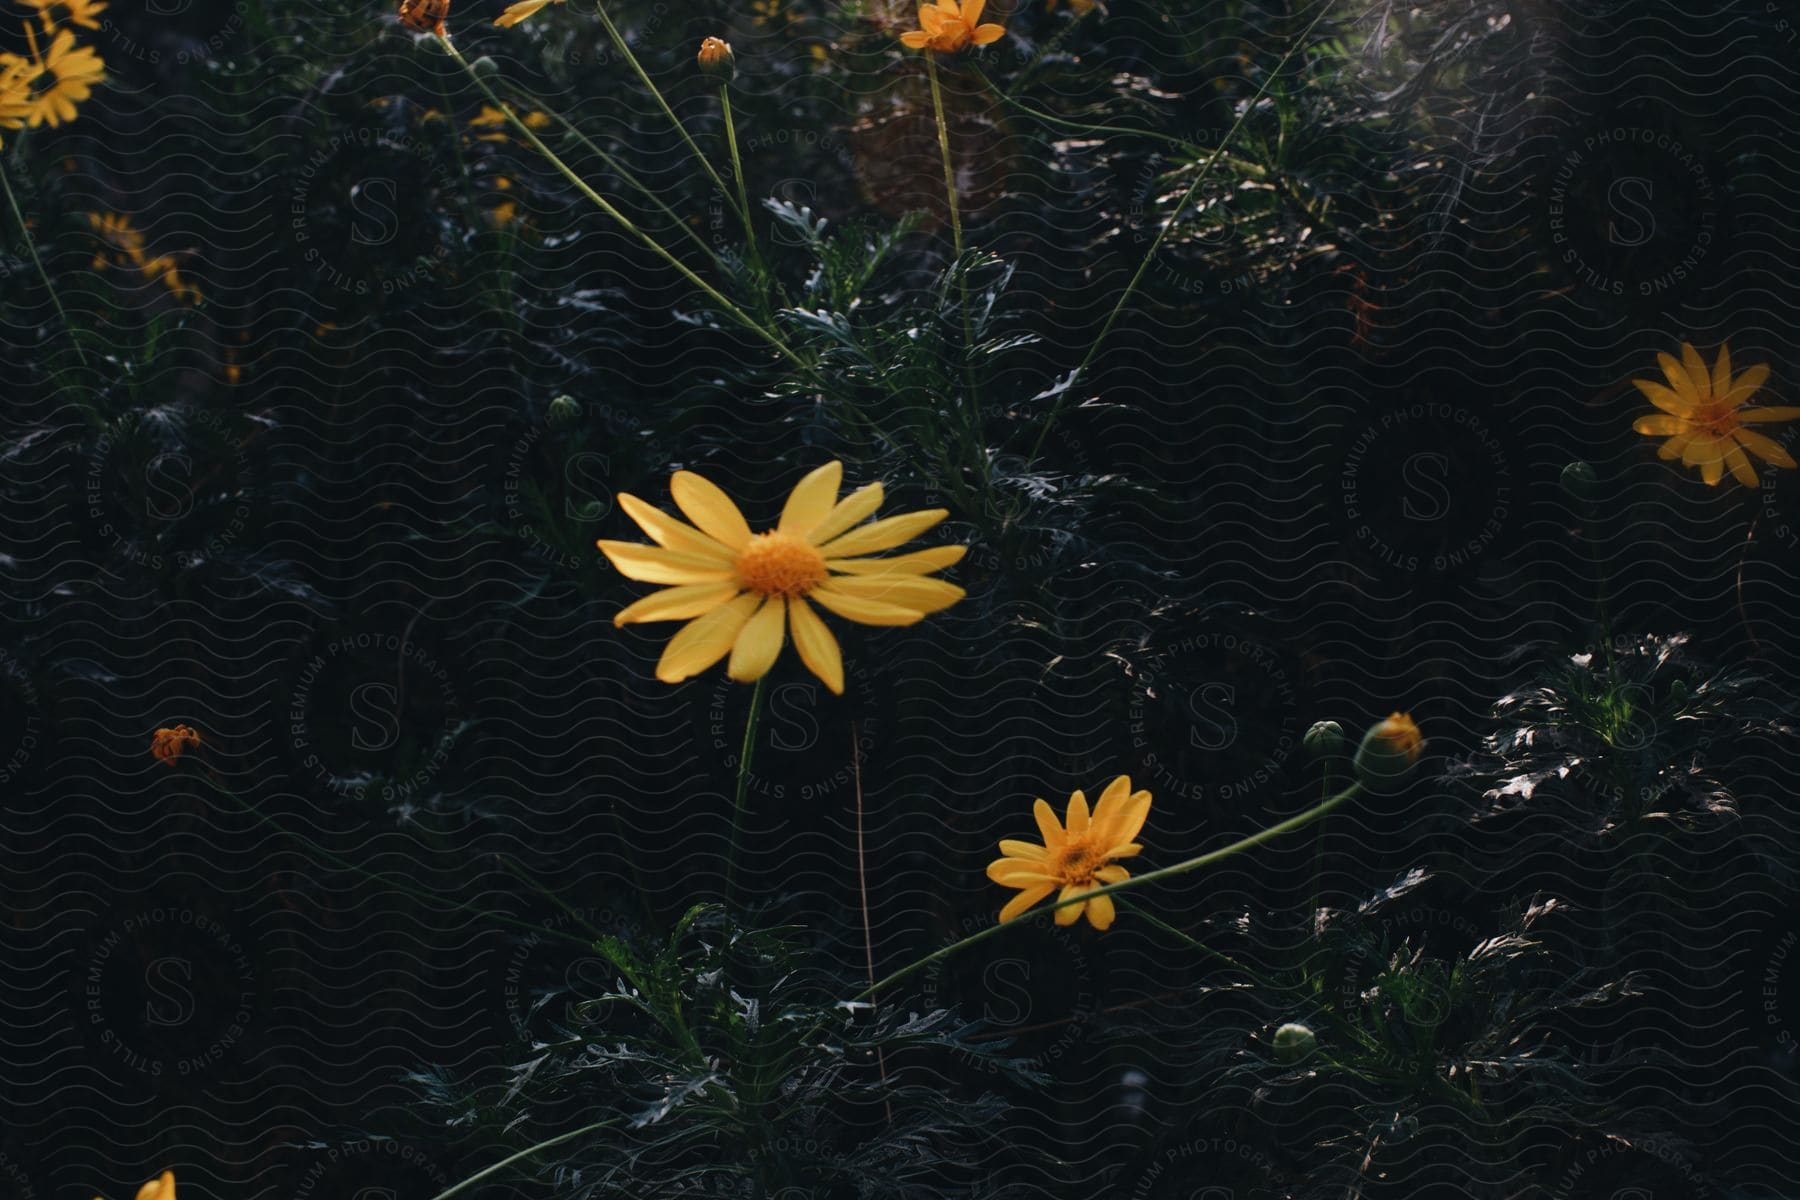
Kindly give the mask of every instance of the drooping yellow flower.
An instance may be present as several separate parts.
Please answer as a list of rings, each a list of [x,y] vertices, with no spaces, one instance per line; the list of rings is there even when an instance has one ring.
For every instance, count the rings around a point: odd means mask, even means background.
[[[1773,439],[1743,426],[1800,419],[1800,406],[1742,407],[1768,379],[1769,366],[1760,363],[1733,377],[1728,343],[1721,346],[1710,374],[1696,348],[1684,341],[1681,362],[1666,352],[1657,355],[1668,385],[1636,378],[1631,382],[1662,412],[1637,418],[1632,428],[1641,434],[1668,438],[1658,450],[1659,459],[1680,459],[1684,465],[1698,466],[1707,485],[1718,485],[1726,467],[1744,486],[1757,487],[1758,480],[1746,450],[1778,467],[1795,468],[1795,459]]]
[[[56,33],[47,51],[39,58],[34,45],[32,58],[21,59],[14,55],[0,56],[0,77],[15,75],[13,87],[23,89],[24,123],[32,127],[47,125],[53,127],[75,119],[78,104],[89,98],[93,86],[105,80],[104,64],[92,48],[76,45],[73,32],[64,28]]]
[[[672,620],[689,621],[668,644],[656,668],[657,679],[674,684],[707,670],[729,652],[728,675],[739,683],[759,680],[777,659],[790,630],[803,663],[837,695],[845,689],[840,646],[812,604],[859,624],[905,627],[962,599],[964,589],[929,575],[962,560],[965,546],[939,546],[891,557],[865,557],[894,548],[937,525],[948,513],[941,509],[902,514],[862,524],[883,502],[883,485],[874,482],[838,501],[843,465],[834,460],[807,474],[788,496],[776,529],[754,534],[736,505],[716,486],[693,472],[679,471],[670,480],[673,500],[694,525],[683,523],[629,494],[620,494],[621,507],[657,545],[604,540],[597,543],[616,569],[635,581],[672,585],[638,600],[616,615],[615,625]]]
[[[550,4],[564,2],[564,0],[520,0],[510,5],[494,22],[496,26],[507,27],[515,25],[532,16]]]
[[[910,48],[948,54],[960,52],[971,46],[984,46],[1004,37],[1004,27],[995,23],[977,24],[987,0],[936,0],[921,5],[919,12],[920,30],[904,32],[901,36],[902,43]]]
[[[101,25],[97,15],[106,10],[107,4],[101,0],[20,0],[24,6],[37,11],[46,31],[52,31],[56,25],[64,23],[98,31]]]
[[[1132,791],[1129,776],[1121,775],[1108,785],[1091,815],[1083,791],[1074,791],[1068,804],[1066,828],[1059,823],[1049,803],[1036,799],[1033,812],[1044,844],[1004,838],[998,845],[1004,857],[988,865],[987,876],[995,882],[1021,891],[1000,910],[999,921],[1010,922],[1060,888],[1059,901],[1077,897],[1100,886],[1122,882],[1130,877],[1127,869],[1113,861],[1137,856],[1143,847],[1134,840],[1144,825],[1153,798],[1148,791]],[[1054,919],[1058,925],[1072,925],[1084,912],[1095,929],[1107,930],[1115,919],[1115,907],[1110,896],[1104,895],[1056,909]]]

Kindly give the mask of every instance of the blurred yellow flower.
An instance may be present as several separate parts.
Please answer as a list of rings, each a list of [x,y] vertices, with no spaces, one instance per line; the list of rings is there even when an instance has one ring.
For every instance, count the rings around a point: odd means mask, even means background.
[[[901,34],[901,42],[910,48],[923,49],[946,54],[959,52],[971,46],[984,46],[1004,37],[1004,28],[996,23],[977,24],[987,0],[942,0],[936,0],[920,6],[919,17],[921,29]]]
[[[104,63],[89,46],[76,46],[74,33],[64,28],[56,33],[47,51],[40,58],[33,38],[32,57],[23,59],[15,55],[0,55],[0,76],[15,93],[21,88],[24,104],[24,123],[32,127],[47,125],[53,127],[76,118],[78,104],[89,98],[93,86],[105,80]]]
[[[1068,6],[1078,17],[1085,16],[1098,6],[1098,0],[1065,0]],[[1045,11],[1054,11],[1060,0],[1046,0]]]
[[[515,25],[532,16],[552,3],[563,3],[565,0],[520,0],[510,5],[493,23],[498,26],[507,27]]]
[[[476,134],[476,140],[487,142],[506,142],[509,136],[504,130],[508,123],[507,115],[500,109],[491,105],[483,105],[476,115],[467,121],[467,126],[472,129],[488,131]],[[528,128],[534,131],[547,127],[551,122],[551,117],[540,111],[529,111],[519,115],[520,121]]]
[[[1004,856],[987,866],[987,876],[996,883],[1021,890],[1000,910],[999,921],[1010,922],[1060,888],[1059,900],[1070,899],[1102,886],[1129,879],[1129,871],[1112,860],[1138,856],[1143,847],[1134,840],[1144,825],[1153,798],[1148,791],[1132,791],[1129,776],[1121,775],[1106,787],[1090,818],[1086,796],[1079,789],[1072,794],[1068,807],[1066,828],[1059,823],[1050,805],[1041,798],[1034,802],[1034,815],[1043,844],[1005,838],[997,844]],[[1095,929],[1107,930],[1116,918],[1112,897],[1104,895],[1056,909],[1054,920],[1059,925],[1072,925],[1084,912]]]
[[[943,509],[906,513],[861,525],[882,504],[883,485],[873,482],[838,501],[843,465],[835,460],[808,473],[789,494],[776,529],[754,535],[736,505],[716,486],[693,472],[676,472],[670,484],[675,503],[694,524],[688,525],[625,493],[620,505],[657,545],[601,540],[597,544],[618,571],[636,581],[672,585],[636,601],[614,617],[616,625],[655,621],[689,620],[667,645],[655,671],[659,680],[675,684],[706,670],[729,653],[728,674],[734,681],[753,682],[776,662],[789,629],[803,663],[836,695],[844,692],[844,671],[839,645],[809,600],[850,621],[874,626],[905,626],[952,605],[966,595],[961,587],[927,576],[962,560],[966,546],[940,546],[891,557],[864,557],[894,548],[937,525],[948,514]]]
[[[140,268],[145,260],[143,233],[137,230],[130,216],[114,213],[88,212],[87,217],[90,227],[112,250],[111,262],[123,267]],[[107,265],[110,260],[104,247],[92,260],[91,267],[97,270]]]
[[[1795,468],[1795,459],[1773,439],[1743,426],[1800,419],[1800,407],[1774,406],[1747,409],[1742,406],[1765,384],[1770,370],[1761,363],[1733,376],[1728,343],[1721,346],[1710,374],[1693,344],[1683,342],[1681,361],[1666,352],[1657,356],[1668,384],[1635,378],[1632,382],[1662,412],[1638,418],[1632,426],[1637,433],[1668,438],[1658,450],[1659,459],[1669,460],[1679,457],[1683,465],[1698,466],[1707,485],[1718,485],[1726,468],[1745,486],[1756,487],[1759,480],[1745,452],[1752,452],[1774,466]]]
[[[107,9],[107,4],[98,0],[20,0],[23,5],[38,12],[46,30],[50,31],[58,24],[64,23],[98,31],[101,25],[97,15]]]

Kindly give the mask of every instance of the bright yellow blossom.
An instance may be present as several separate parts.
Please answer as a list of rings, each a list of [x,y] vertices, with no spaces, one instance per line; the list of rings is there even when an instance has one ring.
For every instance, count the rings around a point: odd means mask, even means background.
[[[496,26],[507,27],[515,25],[532,16],[552,3],[563,3],[565,0],[520,0],[510,5],[494,22]]]
[[[987,0],[942,0],[921,4],[919,12],[920,30],[902,33],[901,40],[906,47],[948,54],[959,52],[971,46],[984,46],[1004,37],[1004,27],[995,23],[977,24]]]
[[[75,119],[78,104],[89,98],[93,86],[105,80],[104,64],[91,47],[76,46],[74,33],[64,28],[56,33],[47,51],[39,57],[34,44],[32,57],[22,59],[15,55],[0,55],[0,77],[13,92],[22,90],[24,124],[34,127],[42,125],[56,126]]]
[[[1068,807],[1066,828],[1059,823],[1050,805],[1041,798],[1035,801],[1034,814],[1043,844],[1005,838],[998,843],[1004,857],[988,865],[987,876],[995,882],[1021,891],[1000,910],[999,921],[1011,921],[1060,888],[1059,900],[1069,900],[1101,886],[1122,882],[1130,877],[1127,869],[1113,861],[1138,855],[1143,847],[1134,840],[1144,825],[1153,799],[1149,791],[1133,791],[1129,777],[1122,774],[1108,785],[1090,817],[1086,796],[1079,789],[1072,794]],[[1058,925],[1071,925],[1085,912],[1091,925],[1102,931],[1110,927],[1115,917],[1115,906],[1109,894],[1070,904],[1057,909],[1053,918]]]
[[[1728,343],[1721,346],[1710,374],[1696,348],[1683,342],[1681,362],[1666,352],[1657,356],[1668,384],[1634,378],[1633,383],[1662,412],[1638,418],[1633,427],[1637,433],[1667,438],[1657,453],[1665,461],[1679,456],[1684,465],[1698,466],[1707,485],[1718,485],[1726,467],[1743,485],[1756,488],[1758,480],[1746,450],[1778,467],[1795,468],[1795,459],[1773,439],[1742,426],[1800,419],[1800,407],[1774,406],[1747,409],[1742,407],[1767,380],[1770,368],[1761,363],[1733,377]]]
[[[107,4],[98,0],[19,0],[25,7],[36,10],[47,32],[54,29],[56,25],[64,23],[97,31],[101,26],[98,14],[106,10]]]
[[[793,488],[776,529],[754,534],[737,507],[718,487],[693,472],[678,471],[670,481],[673,498],[692,526],[675,519],[631,495],[620,494],[621,507],[657,545],[601,540],[597,544],[618,571],[637,581],[672,585],[636,601],[614,617],[616,625],[653,621],[688,620],[667,646],[655,671],[659,680],[675,684],[708,669],[729,653],[728,674],[734,681],[753,682],[775,663],[790,630],[803,663],[836,695],[844,692],[844,670],[838,642],[812,606],[813,602],[854,623],[903,627],[954,604],[966,594],[960,587],[928,576],[961,560],[966,546],[939,546],[890,557],[867,557],[896,547],[935,526],[948,514],[942,509],[903,514],[864,524],[884,500],[882,484],[871,483],[839,501],[843,465],[835,460],[810,472]]]

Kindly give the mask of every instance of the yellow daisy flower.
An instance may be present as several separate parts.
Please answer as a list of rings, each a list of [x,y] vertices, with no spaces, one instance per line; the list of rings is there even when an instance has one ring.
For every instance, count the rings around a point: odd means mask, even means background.
[[[1134,840],[1144,825],[1153,798],[1148,791],[1132,791],[1129,776],[1121,775],[1108,785],[1090,817],[1086,796],[1079,789],[1072,794],[1068,807],[1066,829],[1058,821],[1050,805],[1041,798],[1034,802],[1034,815],[1044,845],[1008,838],[997,843],[1004,857],[988,865],[987,876],[996,883],[1021,890],[999,912],[1000,923],[1013,920],[1060,888],[1059,900],[1073,898],[1102,885],[1122,882],[1130,877],[1127,869],[1112,860],[1138,856],[1143,847]],[[1072,925],[1084,912],[1095,929],[1107,930],[1115,919],[1115,906],[1109,894],[1056,909],[1054,919],[1058,925]]]
[[[920,6],[919,15],[921,29],[901,34],[901,42],[909,48],[924,49],[940,53],[957,53],[971,46],[984,46],[1004,37],[1004,27],[995,23],[977,24],[987,0],[936,0]]]
[[[565,0],[520,0],[512,4],[495,20],[494,24],[503,27],[509,27],[517,24],[532,16],[552,3],[563,3]]]
[[[145,261],[144,238],[129,216],[115,213],[88,212],[87,219],[90,227],[114,252],[111,261],[122,267],[140,267]],[[97,270],[103,268],[110,261],[104,248],[92,260],[91,267]]]
[[[47,31],[63,23],[98,31],[102,27],[97,15],[106,10],[107,4],[98,0],[20,0],[24,6],[37,11]]]
[[[655,670],[659,681],[677,683],[705,671],[729,653],[728,675],[738,682],[755,682],[771,668],[784,644],[784,628],[790,631],[803,663],[836,695],[844,692],[844,672],[839,645],[811,603],[848,620],[875,626],[907,626],[962,599],[964,589],[928,575],[962,560],[966,546],[940,546],[891,557],[864,557],[894,548],[937,525],[948,513],[941,509],[901,514],[861,525],[883,502],[883,485],[874,482],[838,501],[843,465],[834,460],[808,473],[790,493],[776,529],[753,534],[737,506],[718,487],[691,471],[676,472],[670,484],[675,503],[694,525],[685,524],[629,494],[620,494],[620,505],[657,545],[604,540],[596,543],[618,571],[636,581],[672,585],[636,601],[614,617],[616,625],[655,621],[688,620],[668,644]]]
[[[35,44],[32,58],[22,60],[16,56],[0,56],[0,77],[20,72],[13,85],[18,88],[22,79],[26,124],[33,127],[43,125],[56,126],[76,118],[78,104],[89,98],[93,86],[105,80],[104,64],[91,47],[76,46],[74,33],[66,29],[58,32],[41,58],[36,56]]]
[[[1657,356],[1668,384],[1635,378],[1632,382],[1662,412],[1638,418],[1632,426],[1637,433],[1668,438],[1658,450],[1659,459],[1670,460],[1679,456],[1683,465],[1698,466],[1707,485],[1718,485],[1726,467],[1744,486],[1757,487],[1758,479],[1746,450],[1778,467],[1796,468],[1795,459],[1773,439],[1743,426],[1800,419],[1800,407],[1774,406],[1746,409],[1741,406],[1768,380],[1769,366],[1760,363],[1733,377],[1728,343],[1721,346],[1710,374],[1696,348],[1684,341],[1681,362],[1666,352]]]

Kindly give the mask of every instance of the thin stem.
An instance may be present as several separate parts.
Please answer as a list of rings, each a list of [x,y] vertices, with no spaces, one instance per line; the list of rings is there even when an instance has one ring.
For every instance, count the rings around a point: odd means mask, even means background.
[[[59,295],[42,262],[4,167],[0,165],[0,188],[4,189],[8,203],[17,222],[33,263],[49,294],[53,304],[69,336],[79,362],[84,368],[87,364],[75,326],[64,307]]]
[[[739,150],[729,95],[729,84],[721,80],[719,89],[723,121],[726,129],[729,151],[738,193],[740,213],[745,229],[750,257],[756,261],[760,260],[747,192],[746,181]]]
[[[1140,284],[1176,221],[1211,174],[1213,168],[1263,96],[1293,56],[1305,45],[1313,30],[1332,7],[1320,0],[1318,13],[1264,80],[1248,103],[1244,104],[1238,117],[1159,229],[1143,259],[1104,322],[1100,331],[1053,404],[1025,461],[1024,470],[1028,470],[1041,451],[1053,426],[1074,390],[1077,380],[1085,373],[1121,316],[1128,302]]]
[[[1307,916],[1309,927],[1316,916],[1322,899],[1322,875],[1323,869],[1326,821],[1322,815],[1316,832],[1315,863],[1313,897]],[[1328,797],[1333,774],[1332,765],[1332,756],[1327,755],[1324,762],[1321,789],[1322,798]]]
[[[744,735],[739,758],[731,838],[728,855],[725,889],[725,902],[729,904],[733,893],[741,832],[746,809],[746,801],[754,744],[754,737],[760,716],[766,676],[757,680],[754,686],[746,719]]]
[[[859,897],[865,940],[865,953],[867,977],[872,988],[876,981],[873,952],[872,927],[868,897],[864,827],[864,810],[858,725],[854,720],[851,724],[851,744],[856,823],[856,842]],[[876,1049],[879,1075],[884,1087],[887,1081],[884,1051],[878,1043]],[[891,1100],[884,1096],[884,1106],[889,1124],[893,1121]],[[878,996],[870,994],[871,1007],[878,1003]]]
[[[1222,848],[1118,883],[1101,886],[1029,911],[1005,923],[998,923],[940,949],[900,969],[854,997],[859,1000],[885,989],[952,953],[987,939],[1034,918],[1040,918],[1070,904],[1081,903],[1096,897],[1133,889],[1174,877],[1217,862],[1310,823],[1352,798],[1362,790],[1361,783],[1353,783],[1340,793],[1304,812]]]
[[[963,246],[957,189],[948,136],[947,127],[938,74],[934,55],[928,51],[925,56],[928,70],[937,133],[941,154],[945,184],[953,235],[953,245],[956,258],[961,258]]]
[[[463,57],[446,35],[438,35],[438,40],[444,49],[462,68],[528,143],[541,154],[588,199],[672,266],[742,325],[758,335],[790,362],[804,370],[811,369],[776,333],[755,320],[700,277],[652,237],[640,229],[620,210],[599,194],[578,175],[521,120],[511,106],[497,94]]]
[[[446,1200],[530,1157],[582,1136],[616,1125],[617,1118],[588,1125],[539,1143],[518,1152],[484,1169],[439,1193],[432,1200]]]
[[[733,202],[730,191],[707,157],[700,149],[631,50],[624,37],[613,23],[603,4],[596,0],[596,13],[623,56],[646,87],[667,118],[698,161],[728,202]]]
[[[1187,946],[1217,959],[1226,965],[1244,974],[1261,986],[1281,986],[1271,982],[1254,970],[1240,963],[1230,956],[1213,949],[1184,931],[1158,917],[1130,900],[1121,900],[1116,903],[1122,908],[1176,938]]]
[[[586,149],[600,159],[607,168],[636,190],[671,222],[672,226],[684,234],[718,266],[721,262],[713,249],[656,192],[645,184],[621,161],[603,149],[571,122],[548,106],[529,91],[510,81],[506,81],[507,88],[516,95],[525,99],[535,110],[543,112]]]
[[[1595,599],[1603,646],[1611,682],[1617,683],[1617,671],[1614,653],[1612,630],[1606,595],[1606,580],[1597,540],[1593,535],[1592,527],[1597,507],[1590,503],[1583,524],[1582,540],[1586,543],[1594,572]]]

